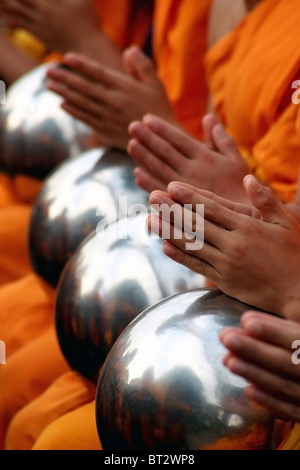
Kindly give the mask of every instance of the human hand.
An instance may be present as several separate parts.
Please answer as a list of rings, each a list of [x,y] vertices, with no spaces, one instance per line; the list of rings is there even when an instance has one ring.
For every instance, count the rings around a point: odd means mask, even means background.
[[[289,321],[258,312],[247,312],[241,318],[241,328],[225,328],[220,335],[220,340],[228,350],[223,361],[230,371],[246,379],[250,384],[245,391],[248,398],[256,402],[272,412],[275,417],[286,420],[300,421],[300,323]]]
[[[164,191],[169,183],[173,181],[180,181],[215,193],[223,197],[240,202],[248,202],[247,196],[244,191],[242,183],[244,177],[248,172],[247,166],[233,140],[215,118],[207,116],[203,119],[213,121],[205,125],[204,130],[210,127],[209,131],[205,132],[207,139],[206,143],[199,142],[182,129],[152,115],[146,115],[141,122],[134,122],[129,126],[129,131],[132,138],[128,146],[128,152],[137,162],[140,166],[135,171],[136,183],[145,190],[149,192],[159,189]]]
[[[70,68],[70,71],[54,68],[49,69],[48,74],[49,79],[48,88],[62,96],[64,100],[62,105],[63,109],[76,118],[81,120],[93,128],[98,134],[103,145],[118,147],[126,150],[129,139],[128,126],[132,120],[141,118],[147,111],[156,110],[161,116],[175,123],[173,111],[163,86],[156,74],[153,63],[137,47],[133,47],[124,52],[123,58],[124,64],[124,71],[114,70],[99,63],[82,56],[74,54],[69,54],[65,56],[63,64]]]
[[[93,0],[21,0],[2,0],[2,10],[5,15],[10,15],[10,22],[13,27],[26,29],[37,37],[51,50],[63,52],[70,50],[82,51],[82,44],[85,43],[100,32],[100,19]]]
[[[161,236],[165,233],[171,233],[164,246],[164,253],[175,261],[208,278],[225,293],[255,307],[295,320],[300,319],[300,275],[299,271],[300,259],[300,227],[292,212],[280,202],[269,188],[263,186],[251,175],[244,179],[245,190],[256,211],[256,215],[250,212],[250,207],[242,214],[238,207],[226,207],[222,201],[182,183],[171,183],[168,188],[168,192],[155,191],[150,196],[151,206],[165,204],[169,207],[175,204],[181,210],[181,218],[177,216],[177,220],[190,220],[191,227],[184,227],[172,222],[163,220],[163,216],[150,215],[148,223],[150,229]],[[202,245],[186,248],[191,242],[191,236],[201,229],[201,218],[197,212],[197,205],[204,205],[204,240]],[[184,208],[188,203],[192,209]]]

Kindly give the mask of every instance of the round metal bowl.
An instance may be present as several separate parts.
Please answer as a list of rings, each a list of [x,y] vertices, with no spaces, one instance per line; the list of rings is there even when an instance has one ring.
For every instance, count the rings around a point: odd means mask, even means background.
[[[200,289],[173,296],[154,305],[137,317],[123,332],[112,348],[105,362],[99,378],[96,401],[96,418],[99,437],[104,450],[171,450],[183,452],[189,450],[260,450],[268,447],[272,430],[272,420],[267,412],[247,400],[243,392],[248,382],[231,373],[221,362],[226,350],[219,340],[219,333],[225,327],[239,325],[240,315],[250,307],[225,295],[217,289]]]
[[[125,205],[119,204],[119,198],[126,198],[128,205],[139,203],[148,204],[149,195],[136,186],[133,173],[134,164],[131,158],[124,152],[114,149],[107,149],[101,148],[88,151],[79,156],[64,162],[46,179],[38,196],[35,201],[32,212],[29,231],[29,248],[31,260],[34,271],[51,285],[56,286],[62,271],[67,261],[87,236],[99,225],[107,224],[127,215]]]
[[[62,98],[48,90],[46,86],[46,71],[50,64],[43,64],[23,76],[7,90],[6,103],[0,106],[0,169],[11,175],[22,174],[43,180],[60,162],[77,155],[93,147],[93,139],[91,129],[61,109]]]
[[[98,380],[99,370],[112,346],[123,330],[137,315],[153,304],[170,295],[203,286],[203,278],[166,257],[162,252],[162,240],[152,237],[146,229],[145,214],[123,218],[90,236],[68,262],[58,285],[56,304],[56,326],[58,339],[62,352],[72,368],[94,382]]]

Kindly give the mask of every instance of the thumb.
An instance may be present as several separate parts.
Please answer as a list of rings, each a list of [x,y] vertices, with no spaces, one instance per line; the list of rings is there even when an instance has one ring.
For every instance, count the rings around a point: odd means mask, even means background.
[[[240,152],[237,145],[235,141],[229,134],[225,129],[222,124],[219,124],[214,126],[212,130],[212,134],[215,144],[215,146],[220,153],[234,161],[234,160],[238,161],[242,159]]]
[[[220,122],[216,116],[212,114],[208,114],[203,117],[202,122],[204,136],[204,140],[207,145],[213,150],[217,150],[217,149],[213,135],[213,130],[216,125],[220,124]]]
[[[124,51],[122,56],[123,60],[123,66],[126,72],[141,82],[147,83],[151,83],[153,80],[157,81],[158,79],[156,74],[156,70],[153,62],[136,46],[132,46]]]
[[[287,222],[289,221],[289,212],[281,201],[277,197],[272,190],[272,189],[259,183],[254,176],[249,175],[244,178],[244,188],[253,205],[257,208],[261,215],[264,221],[275,224],[283,226],[287,226]]]

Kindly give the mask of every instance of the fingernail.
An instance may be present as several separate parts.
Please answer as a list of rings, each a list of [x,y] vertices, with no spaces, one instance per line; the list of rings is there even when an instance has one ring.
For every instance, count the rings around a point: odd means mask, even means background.
[[[173,184],[170,184],[168,189],[170,194],[174,197],[174,198],[179,199],[183,197],[184,193],[183,189],[177,185]]]
[[[246,370],[245,363],[241,360],[234,357],[232,357],[228,359],[227,363],[227,367],[234,373],[239,374],[243,374],[245,371]]]
[[[48,81],[46,85],[49,90],[58,92],[62,90],[63,90],[63,86],[54,81],[50,81],[52,80]]]
[[[257,336],[261,336],[263,332],[261,325],[254,321],[245,321],[244,326],[247,331],[253,335]]]
[[[236,351],[240,349],[241,345],[241,343],[240,339],[235,336],[231,334],[232,335],[225,335],[222,337],[222,341],[227,348],[231,350]]]
[[[175,248],[171,243],[167,242],[165,242],[164,247],[164,253],[169,257],[174,257],[176,253],[176,249]]]
[[[75,53],[71,52],[65,54],[64,57],[63,63],[66,63],[67,65],[74,66],[78,64],[80,62],[79,58]]]
[[[248,175],[244,178],[246,178],[248,182],[249,181],[250,186],[252,190],[259,194],[261,194],[264,190],[264,188],[257,180],[253,175]]]
[[[219,137],[223,137],[226,136],[227,138],[227,133],[225,129],[222,124],[217,124],[214,128],[214,133],[216,133]]]
[[[159,235],[160,229],[160,225],[159,218],[154,216],[155,217],[151,216],[148,219],[148,226],[151,232],[152,232],[157,235]]]
[[[165,203],[166,202],[163,198],[163,197],[155,193],[154,193],[150,195],[150,204],[153,205],[161,205]]]

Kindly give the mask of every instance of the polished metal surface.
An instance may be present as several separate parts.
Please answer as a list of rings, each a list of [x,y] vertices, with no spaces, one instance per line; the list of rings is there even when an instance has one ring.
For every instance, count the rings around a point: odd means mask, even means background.
[[[30,224],[29,235],[29,248],[31,260],[34,271],[51,285],[56,286],[62,271],[67,261],[76,250],[80,244],[101,223],[105,225],[127,215],[125,206],[121,204],[119,209],[119,197],[125,197],[129,206],[136,203],[148,204],[149,195],[136,186],[133,173],[134,164],[131,158],[124,152],[114,149],[99,148],[88,151],[81,155],[62,163],[45,181],[33,207]]]
[[[217,289],[200,289],[177,295],[164,300],[146,310],[126,328],[112,348],[103,366],[98,385],[96,400],[96,415],[99,437],[104,450],[163,450],[256,449],[268,448],[272,426],[272,422],[265,411],[250,403],[243,393],[248,383],[232,373],[221,363],[225,350],[219,340],[219,333],[225,327],[239,325],[240,315],[250,307],[224,295]]]
[[[93,381],[97,382],[99,369],[113,344],[130,321],[147,308],[167,296],[194,288],[203,286],[203,278],[171,260],[163,254],[161,240],[151,236],[146,228],[146,214],[142,214],[122,219],[88,238],[68,263],[61,277],[57,290],[56,313],[56,326],[60,347],[71,367]]]
[[[0,106],[0,137],[1,141],[0,166],[1,170],[11,175],[21,174],[43,179],[60,163],[66,159],[79,154],[91,148],[93,144],[92,134],[90,128],[74,118],[61,109],[62,98],[46,89],[46,71],[50,64],[43,64],[26,74],[13,84],[8,90],[5,105]]]

